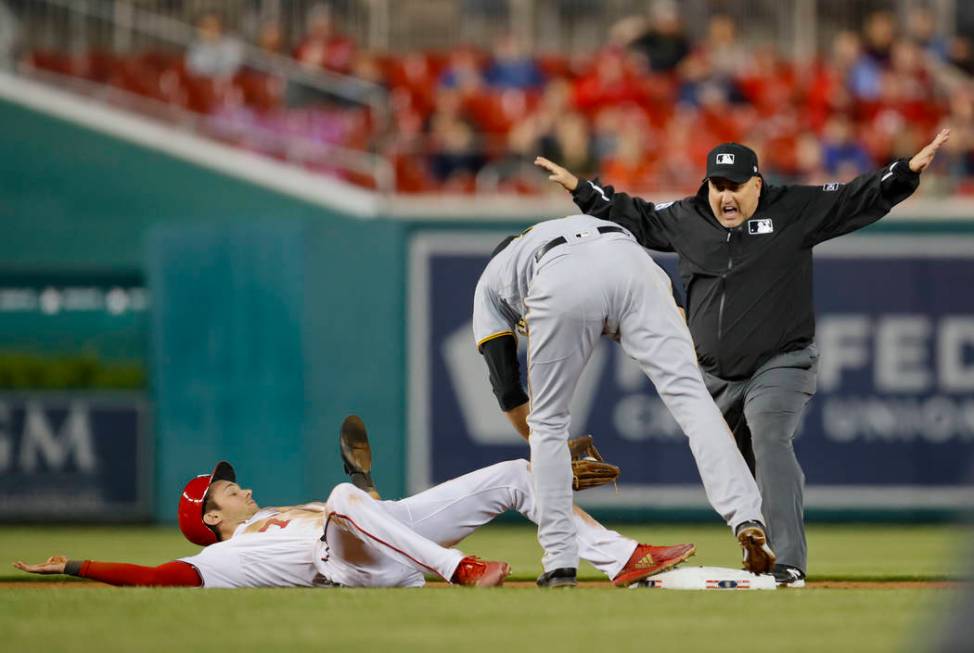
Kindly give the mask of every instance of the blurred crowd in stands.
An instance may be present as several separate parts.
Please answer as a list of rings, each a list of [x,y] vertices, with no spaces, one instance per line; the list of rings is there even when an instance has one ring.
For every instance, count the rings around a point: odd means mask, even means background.
[[[689,39],[676,2],[657,0],[646,14],[616,23],[597,53],[530,54],[513,35],[503,35],[489,51],[461,46],[446,52],[378,53],[362,48],[342,33],[325,5],[309,13],[304,36],[288,44],[275,22],[263,22],[249,40],[264,53],[291,58],[307,69],[349,75],[387,89],[387,115],[381,119],[364,106],[317,102],[314,93],[297,93],[279,76],[247,66],[243,38],[226,32],[217,13],[199,17],[195,41],[183,55],[146,52],[122,56],[91,52],[81,58],[48,51],[32,51],[25,56],[34,66],[113,85],[205,115],[225,138],[247,148],[262,149],[240,123],[322,144],[337,144],[380,153],[394,164],[396,189],[401,192],[545,192],[551,184],[530,162],[539,153],[584,176],[595,176],[631,192],[694,191],[699,184],[707,149],[722,141],[740,141],[759,151],[765,176],[774,182],[820,183],[845,179],[919,150],[943,124],[953,127],[953,137],[935,163],[936,182],[923,184],[924,193],[974,195],[974,55],[970,38],[945,38],[937,32],[932,13],[916,8],[902,24],[885,11],[870,15],[859,32],[843,31],[833,35],[830,46],[811,61],[791,61],[773,46],[744,42],[735,21],[727,15],[710,15],[705,37]]]

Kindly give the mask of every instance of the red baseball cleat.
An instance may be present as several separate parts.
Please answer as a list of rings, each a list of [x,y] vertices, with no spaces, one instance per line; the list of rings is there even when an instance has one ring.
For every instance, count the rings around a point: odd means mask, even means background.
[[[654,546],[646,544],[638,544],[635,550],[624,567],[612,580],[613,584],[619,587],[626,587],[645,578],[676,566],[695,554],[695,546],[691,544],[684,544],[669,546]]]
[[[502,586],[504,580],[510,573],[510,567],[508,563],[500,561],[485,561],[473,556],[467,556],[461,560],[453,575],[451,582],[455,584],[466,586],[488,587]]]

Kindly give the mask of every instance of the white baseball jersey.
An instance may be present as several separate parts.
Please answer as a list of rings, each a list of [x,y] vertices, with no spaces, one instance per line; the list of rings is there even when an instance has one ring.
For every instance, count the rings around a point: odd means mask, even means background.
[[[322,503],[312,503],[294,507],[261,509],[251,518],[238,527],[231,538],[205,547],[199,554],[179,559],[196,567],[206,588],[283,587],[314,586],[317,573],[315,559],[321,544],[326,506]]]

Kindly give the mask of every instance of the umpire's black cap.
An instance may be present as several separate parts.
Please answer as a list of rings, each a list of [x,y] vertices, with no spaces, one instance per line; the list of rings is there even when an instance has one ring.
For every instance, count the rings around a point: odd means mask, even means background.
[[[760,176],[757,155],[753,150],[743,145],[735,143],[723,143],[713,148],[707,156],[706,180],[712,178],[720,178],[727,179],[735,183],[742,183],[754,176]]]

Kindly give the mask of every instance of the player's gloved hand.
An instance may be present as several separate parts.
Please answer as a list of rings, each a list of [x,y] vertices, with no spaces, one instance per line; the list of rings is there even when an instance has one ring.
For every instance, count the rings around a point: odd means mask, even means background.
[[[568,445],[571,453],[573,482],[572,483],[573,489],[577,491],[601,486],[616,481],[621,471],[619,467],[605,462],[601,455],[595,446],[591,435],[583,435],[569,440]]]
[[[46,562],[37,564],[28,564],[22,561],[15,562],[13,566],[16,568],[26,572],[38,574],[65,574],[65,566],[68,561],[67,557],[60,555],[55,555],[48,558]]]
[[[533,163],[550,173],[548,179],[561,185],[570,192],[575,190],[578,185],[578,178],[566,169],[543,157],[538,156]]]

